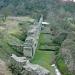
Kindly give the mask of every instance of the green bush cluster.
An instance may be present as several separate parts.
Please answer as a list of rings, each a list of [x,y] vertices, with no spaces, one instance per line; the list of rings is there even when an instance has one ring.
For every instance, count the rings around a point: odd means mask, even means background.
[[[17,63],[17,65],[13,63],[12,62],[9,66],[9,68],[10,68],[12,73],[15,75],[23,75],[22,72],[22,67],[20,65],[19,67]]]
[[[69,71],[64,61],[64,60],[60,54],[58,56],[57,54],[56,61],[57,66],[62,74],[63,75],[72,75]]]

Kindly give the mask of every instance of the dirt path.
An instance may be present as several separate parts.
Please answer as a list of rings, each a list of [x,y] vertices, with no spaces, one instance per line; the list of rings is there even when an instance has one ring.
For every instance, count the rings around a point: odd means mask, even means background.
[[[5,63],[5,62],[0,59],[0,75],[12,75],[10,71],[8,69]]]

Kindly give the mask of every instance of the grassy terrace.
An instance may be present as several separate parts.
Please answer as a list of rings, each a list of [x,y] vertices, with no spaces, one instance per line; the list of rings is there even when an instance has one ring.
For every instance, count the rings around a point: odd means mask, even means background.
[[[54,52],[53,51],[41,50],[37,49],[34,57],[31,62],[35,64],[38,64],[49,70],[51,74],[49,75],[55,75],[54,69],[51,65],[53,64],[55,57]],[[39,46],[43,44],[41,43],[46,43],[47,42],[51,43],[52,38],[53,37],[45,34],[40,34],[39,42]],[[38,46],[38,48],[39,48],[39,47]]]
[[[32,63],[37,64],[38,64],[44,67],[50,71],[51,75],[55,75],[54,69],[51,67],[51,65],[54,60],[54,52],[52,51],[45,51],[37,50],[34,57],[32,61]]]
[[[9,56],[11,56],[12,53],[18,54],[15,52],[17,51],[13,49],[7,44],[6,40],[0,40],[0,58],[6,61],[7,60]]]
[[[53,58],[52,60],[53,56],[52,58],[53,54],[53,52],[47,51],[43,51],[37,50],[33,60],[32,63],[38,64],[48,69],[50,69],[50,63],[51,65]]]

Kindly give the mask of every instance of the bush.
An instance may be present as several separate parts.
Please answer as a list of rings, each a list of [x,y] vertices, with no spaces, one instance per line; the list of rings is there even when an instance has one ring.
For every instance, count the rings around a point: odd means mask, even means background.
[[[9,67],[14,75],[23,75],[22,72],[23,71],[22,66],[21,66],[15,62],[13,61],[14,62],[10,61]]]
[[[60,55],[59,53],[56,58],[56,63],[59,69],[62,74],[63,75],[72,75],[69,71],[63,59]]]

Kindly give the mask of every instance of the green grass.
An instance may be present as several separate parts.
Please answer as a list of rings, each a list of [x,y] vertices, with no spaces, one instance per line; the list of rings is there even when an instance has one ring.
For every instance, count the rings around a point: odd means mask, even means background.
[[[42,66],[50,71],[51,75],[55,75],[54,69],[51,67],[51,65],[53,61],[54,56],[54,52],[50,51],[43,51],[37,50],[34,57],[31,62],[34,64],[38,64]]]
[[[10,55],[11,56],[11,54],[16,54],[16,55],[20,55],[20,53],[17,52],[17,49],[14,49],[12,46],[8,45],[12,43],[13,44],[13,43],[16,43],[16,44],[21,44],[21,42],[17,38],[13,38],[13,37],[12,38],[8,38],[8,41],[7,38],[6,39],[3,38],[3,39],[0,39],[0,58],[5,61],[9,60]],[[8,44],[8,43],[10,43]]]
[[[52,41],[53,36],[52,36],[48,34],[40,34],[39,44],[40,43],[51,43]]]
[[[6,42],[5,40],[1,40],[0,38],[0,47],[1,45],[0,50],[0,58],[6,61],[9,56],[11,56],[12,53],[16,53],[16,51],[11,48]]]
[[[16,44],[17,45],[22,45],[23,43],[24,42],[15,37],[11,35],[6,35],[4,38],[4,39],[8,44],[12,45]]]
[[[53,51],[51,51],[43,50],[45,51],[37,49],[34,57],[31,62],[34,64],[37,64],[49,70],[50,71],[50,75],[55,75],[55,71],[53,67],[51,65],[53,64],[55,57],[55,56]],[[47,42],[52,43],[51,40],[52,42],[52,36],[50,35],[40,34],[39,40],[39,44],[38,49],[42,44],[43,43],[49,43]],[[44,45],[43,44],[43,46],[44,46]]]
[[[49,51],[43,51],[37,50],[34,57],[32,61],[32,63],[41,65],[42,66],[48,69],[50,69],[50,66],[53,60],[53,56],[52,58],[53,54],[53,52]]]
[[[45,67],[45,68],[49,69],[50,67],[50,62],[51,64],[50,60],[53,60],[50,58],[51,56],[53,54],[47,51],[43,51],[37,50],[33,60],[32,59],[32,63],[38,64]]]

